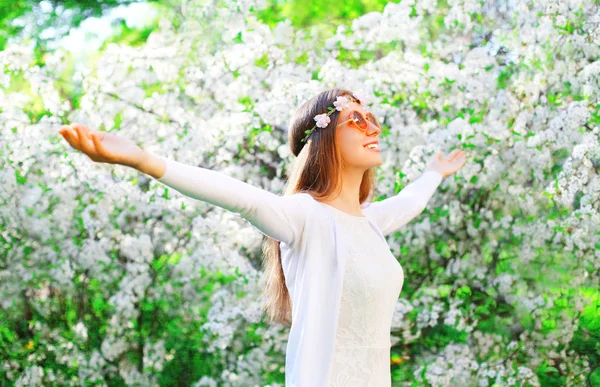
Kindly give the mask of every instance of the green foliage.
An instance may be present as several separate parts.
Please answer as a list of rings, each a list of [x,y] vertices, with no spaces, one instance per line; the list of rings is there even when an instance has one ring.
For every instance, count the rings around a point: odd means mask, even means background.
[[[108,44],[112,43],[125,44],[131,46],[139,46],[144,44],[150,35],[158,26],[158,20],[155,20],[152,24],[139,28],[132,28],[128,27],[125,21],[121,20],[119,24],[115,29],[113,35],[104,42],[101,49],[104,49]]]
[[[546,303],[551,296],[555,303],[533,317],[530,310],[500,296],[498,286],[460,283],[445,271],[451,259],[463,262],[471,260],[471,254],[458,255],[456,244],[461,242],[456,235],[446,235],[429,244],[437,255],[435,260],[408,245],[399,246],[403,265],[416,279],[404,284],[403,296],[414,300],[428,287],[447,311],[456,300],[461,314],[477,321],[477,332],[500,336],[504,345],[519,338],[507,328],[514,324],[529,332],[550,335],[556,332],[565,316],[576,318],[572,303],[583,294],[587,303],[578,319],[578,328],[568,346],[595,368],[589,376],[590,385],[600,384],[600,295],[597,289],[571,289],[567,287],[577,256],[564,252],[551,253],[539,247],[519,278],[523,280],[516,295],[525,297],[534,286],[543,288],[542,295]],[[164,339],[167,352],[173,356],[157,374],[161,385],[189,385],[204,375],[218,377],[224,369],[223,359],[229,350],[211,352],[206,350],[207,333],[202,329],[211,306],[211,296],[221,287],[241,279],[240,275],[227,275],[203,271],[201,280],[189,284],[173,278],[172,273],[183,256],[177,253],[157,256],[149,264],[152,277],[151,294],[145,294],[136,306],[141,316],[128,322],[135,334],[136,343],[129,343],[131,348],[140,348],[139,343]],[[66,365],[59,362],[55,353],[43,346],[45,338],[31,331],[28,324],[41,323],[58,333],[49,340],[55,347],[71,341],[86,353],[101,348],[115,310],[107,296],[117,291],[122,277],[117,274],[113,282],[90,278],[78,271],[73,282],[74,290],[49,299],[51,313],[45,315],[33,309],[26,295],[20,303],[0,311],[0,351],[19,364],[26,364],[30,355],[43,355],[46,369],[61,369],[66,376],[77,377],[80,365],[75,362]],[[388,1],[366,0],[306,2],[270,0],[268,9],[258,12],[259,19],[272,27],[288,18],[296,28],[315,27],[315,45],[321,44],[319,38],[330,35],[338,25],[349,25],[353,19],[367,12],[381,11]],[[436,103],[442,96],[410,89],[414,85],[402,85],[402,89],[389,94],[375,90],[375,95],[384,98],[381,103],[414,111],[422,121],[437,120],[442,126],[459,117],[473,125],[485,123],[489,109],[486,103],[459,108],[447,105],[435,112]],[[414,382],[410,368],[416,366],[424,353],[438,352],[451,343],[469,344],[470,332],[443,323],[441,318],[424,329],[422,338],[410,343],[401,342],[392,352],[399,349],[411,360],[391,368],[396,381]],[[489,276],[515,272],[513,263],[521,259],[523,239],[517,236],[499,237],[491,233],[473,246],[480,250]],[[479,177],[475,175],[468,179],[455,178],[461,203],[469,209],[464,212],[465,220],[475,229],[482,229],[490,218],[480,210],[497,187],[477,187]],[[404,48],[400,41],[378,45],[374,50],[356,52],[339,47],[339,60],[352,69]],[[10,20],[31,11],[36,2],[20,0],[0,2],[0,21],[6,25],[0,36],[0,47],[8,37],[19,33],[19,28],[10,26]],[[33,124],[49,113],[20,72],[11,73],[11,91],[20,90],[32,98],[25,111]],[[75,111],[79,106],[83,91],[77,82],[68,82],[75,70],[74,59],[68,58],[56,86]],[[141,46],[157,25],[132,30],[122,21],[101,48],[111,43]],[[255,139],[263,132],[273,132],[275,128],[262,122],[248,131],[233,162],[253,157],[262,150]],[[516,72],[528,69],[524,63],[511,63],[500,66],[492,64],[484,68],[488,75],[497,74],[497,89],[510,88]],[[544,90],[549,106],[559,109],[572,100],[586,100],[585,96],[575,94],[568,81],[556,88]],[[458,133],[459,147],[478,150],[481,158],[500,141],[484,133],[465,136]],[[565,377],[555,363],[545,359],[535,371],[543,386],[565,385]],[[263,324],[250,324],[235,339],[239,345],[236,350],[244,354],[261,342]],[[78,205],[73,227],[78,234],[74,245],[82,247],[86,239],[94,238],[85,227],[84,212],[87,203],[78,197]],[[57,2],[70,9],[89,7],[74,18],[72,27],[78,26],[85,17],[102,13],[100,3],[75,1]],[[554,203],[554,194],[543,192],[547,201],[546,212],[540,215],[549,221],[562,219],[568,211]],[[553,152],[547,178],[557,178],[570,151],[561,150]],[[446,32],[443,15],[436,15],[428,21],[426,29],[433,40]],[[496,222],[509,212],[515,219],[515,225],[525,226],[532,221],[533,215],[503,209],[492,214]],[[516,116],[506,121],[506,130],[515,142],[526,141],[534,134],[528,130],[520,133],[513,130]],[[425,210],[431,222],[446,222],[451,210],[440,206]],[[146,97],[170,91],[172,86],[160,83],[142,84]],[[184,307],[182,315],[173,315],[173,305],[186,305],[185,293],[191,291],[202,295],[200,301]],[[454,79],[444,78],[440,86],[445,94],[463,92],[465,88]],[[581,28],[581,14],[575,13],[576,18],[560,29],[566,34],[577,34]],[[21,186],[27,185],[35,171],[14,170],[14,181]],[[39,289],[53,279],[41,273],[25,284],[31,289]],[[253,114],[255,101],[248,95],[238,98],[239,110]],[[552,58],[546,54],[531,63],[532,69],[547,72]],[[76,338],[72,328],[81,320],[88,328],[88,340],[84,342]],[[288,60],[300,64],[308,64],[308,53],[287,53]],[[404,187],[405,174],[398,169],[395,173],[394,192],[399,193]],[[283,383],[283,374],[277,369],[265,375],[265,381]],[[123,264],[117,251],[112,251],[107,271]],[[600,105],[596,105],[586,125],[600,124]],[[112,130],[122,128],[124,113],[123,109],[115,115]],[[266,54],[254,61],[255,66],[268,69],[271,65]],[[422,308],[407,313],[406,322],[415,325]],[[143,357],[138,350],[124,354],[138,365]],[[557,224],[552,231],[565,234],[572,232],[568,227]],[[431,57],[425,43],[417,48],[425,58]],[[110,385],[124,385],[124,381],[118,377],[105,381]],[[43,65],[46,51],[40,46],[38,62]],[[483,23],[483,15],[472,13],[473,22]],[[108,8],[128,1],[104,1]],[[35,248],[24,245],[23,251],[26,258]],[[528,360],[518,347],[514,358]],[[102,195],[93,193],[90,203],[97,203]],[[390,127],[384,123],[382,137],[390,133]],[[430,73],[430,63],[423,64],[423,73]],[[312,69],[312,79],[319,79],[319,70]],[[240,76],[240,71],[229,68],[235,79]],[[448,9],[447,1],[440,1],[438,7]],[[0,241],[12,248],[1,232]],[[162,197],[169,198],[169,190],[164,187]],[[574,207],[579,208],[579,194],[575,196]],[[243,43],[241,32],[233,41]],[[6,370],[0,368],[0,379],[4,379]],[[246,292],[237,292],[237,298],[246,297]],[[271,171],[260,165],[266,176]],[[541,348],[543,356],[548,348]]]
[[[507,87],[511,76],[517,71],[518,67],[514,64],[511,63],[503,68],[500,74],[497,78],[497,88],[499,89],[503,89]]]
[[[336,26],[342,24],[349,25],[352,20],[367,13],[376,11],[381,12],[385,5],[390,1],[382,0],[350,0],[342,2],[331,0],[325,0],[308,2],[298,1],[269,0],[267,8],[257,12],[260,21],[272,27],[278,23],[287,19],[291,21],[293,26],[300,28],[317,25],[322,26],[325,30],[330,32],[335,31]],[[397,3],[400,1],[392,1]]]
[[[104,0],[100,1],[76,0],[50,0],[53,8],[50,13],[43,13],[39,8],[39,0],[0,0],[0,51],[5,48],[8,40],[22,33],[23,27],[13,22],[17,19],[29,17],[34,11],[36,23],[30,25],[34,29],[30,36],[35,46],[35,53],[38,63],[42,63],[44,54],[47,50],[48,43],[60,39],[72,29],[79,27],[82,22],[91,17],[101,17],[109,10],[116,7],[141,2],[151,3],[158,0]],[[53,30],[54,36],[47,37],[41,33],[60,23],[64,23],[64,20],[68,20],[70,28],[65,31]],[[63,14],[66,10],[73,11],[73,17],[65,18]],[[135,41],[140,42],[144,37],[138,37]],[[145,28],[141,35],[148,34]]]
[[[255,65],[258,67],[267,68],[269,67],[269,59],[267,55],[265,54],[260,58],[255,61]]]
[[[15,25],[11,22],[18,18],[31,10],[33,5],[38,2],[27,0],[0,0],[0,51],[4,49],[9,38],[17,35],[23,30],[22,26]]]
[[[351,68],[358,68],[369,62],[380,59],[388,55],[390,52],[398,50],[402,48],[401,44],[397,42],[379,43],[374,50],[361,50],[359,51],[349,50],[341,46],[338,41],[338,49],[340,52],[337,59]]]

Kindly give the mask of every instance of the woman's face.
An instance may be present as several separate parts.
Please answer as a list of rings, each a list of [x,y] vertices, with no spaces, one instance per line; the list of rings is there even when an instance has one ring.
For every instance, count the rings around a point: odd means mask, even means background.
[[[349,108],[344,109],[339,112],[338,121],[335,135],[337,145],[340,150],[343,160],[347,168],[356,168],[365,170],[382,164],[383,162],[379,149],[369,149],[365,147],[366,144],[374,142],[378,145],[379,141],[378,137],[381,129],[367,119],[368,126],[366,131],[362,131],[352,120],[348,121],[351,117],[353,111],[358,111],[366,118],[369,111],[359,104],[355,102],[349,102]]]

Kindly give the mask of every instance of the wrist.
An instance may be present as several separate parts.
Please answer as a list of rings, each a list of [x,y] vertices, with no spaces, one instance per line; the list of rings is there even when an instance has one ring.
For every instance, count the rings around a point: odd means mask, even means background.
[[[142,157],[140,161],[134,168],[141,172],[149,175],[156,179],[159,179],[163,176],[166,169],[166,166],[164,162],[161,158],[146,152],[144,152]]]
[[[427,172],[435,172],[442,176],[442,178],[445,178],[444,174],[438,170],[434,168],[430,167],[423,169],[423,174]]]

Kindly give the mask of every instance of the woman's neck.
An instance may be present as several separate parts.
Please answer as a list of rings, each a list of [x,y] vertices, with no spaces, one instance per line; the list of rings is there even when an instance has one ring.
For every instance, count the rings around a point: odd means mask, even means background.
[[[324,198],[321,202],[322,202],[349,214],[357,216],[363,216],[361,211],[359,198],[360,196],[360,188],[364,174],[364,171],[358,170],[351,171],[344,171],[341,175],[341,189],[339,194],[335,198],[331,197]]]

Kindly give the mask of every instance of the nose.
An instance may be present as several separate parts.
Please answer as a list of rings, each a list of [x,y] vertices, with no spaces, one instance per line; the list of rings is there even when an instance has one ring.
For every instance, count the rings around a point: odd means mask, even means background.
[[[381,128],[374,124],[369,120],[367,120],[368,126],[368,128],[375,129],[374,131],[366,130],[368,131],[368,135],[373,136],[373,135],[377,135],[381,132]]]

